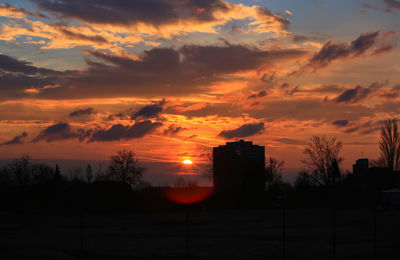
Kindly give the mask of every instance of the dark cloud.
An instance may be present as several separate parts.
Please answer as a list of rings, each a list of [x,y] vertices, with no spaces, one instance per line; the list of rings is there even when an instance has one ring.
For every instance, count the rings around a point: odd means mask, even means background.
[[[267,92],[264,90],[259,91],[258,93],[250,95],[249,97],[248,95],[248,99],[251,99],[263,97],[267,95]]]
[[[379,126],[374,126],[376,127],[371,127],[363,130],[359,133],[362,135],[367,135],[376,133],[381,130],[381,127]]]
[[[367,50],[373,46],[379,34],[379,31],[375,31],[377,32],[372,32],[363,34],[353,41],[351,43],[348,51],[349,51],[348,55],[358,56],[362,54],[367,51]]]
[[[46,0],[33,0],[41,9],[55,13],[63,17],[71,18],[83,21],[102,24],[118,24],[122,25],[129,24],[133,24],[141,22],[156,25],[175,23],[181,20],[190,19],[190,18],[201,21],[214,21],[213,12],[217,10],[228,11],[229,9],[225,2],[217,0],[196,0],[180,1],[158,0],[134,1],[126,1],[122,0],[106,1],[100,2],[96,0],[88,0],[84,1],[76,0],[62,0],[58,1]],[[197,10],[203,10],[201,13]]]
[[[399,96],[400,90],[400,85],[397,85],[389,89],[385,89],[385,91],[382,95],[381,93],[381,97],[383,97],[387,99],[395,99]]]
[[[122,139],[126,140],[144,137],[146,135],[154,131],[162,125],[162,123],[156,122],[152,123],[149,119],[144,121],[138,122],[131,126],[125,126],[121,124],[114,125],[110,128],[106,130],[104,129],[99,129],[95,130],[92,136],[88,142],[92,142],[117,141]]]
[[[375,133],[380,130],[382,123],[382,121],[368,121],[357,125],[351,126],[344,130],[345,133],[353,133],[358,132],[358,134],[363,135],[367,135]]]
[[[399,10],[400,10],[400,1],[396,0],[378,0],[376,4],[362,3],[362,7],[366,9],[374,10],[378,10],[386,12],[395,12]],[[365,12],[365,10],[360,11],[363,12]]]
[[[338,103],[355,103],[360,101],[364,99],[372,93],[381,88],[389,82],[386,81],[381,83],[377,82],[372,83],[369,87],[355,86],[354,88],[346,90],[340,94],[340,95],[333,99],[333,102]]]
[[[98,142],[111,141],[126,140],[143,137],[148,134],[151,133],[162,125],[162,123],[156,122],[152,123],[149,119],[145,121],[137,122],[133,125],[129,126],[125,126],[121,124],[114,125],[108,129],[104,129],[100,128],[90,129],[86,130],[81,128],[77,129],[73,129],[68,123],[61,122],[50,126],[45,129],[38,134],[31,142],[37,142],[42,141],[51,142],[70,139],[77,139],[81,142],[88,140],[88,142]]]
[[[157,118],[159,115],[163,110],[163,105],[167,102],[163,99],[162,101],[156,102],[154,104],[145,106],[141,108],[141,109],[131,116],[131,119],[134,120],[139,119],[137,118],[146,119],[153,118]]]
[[[318,87],[314,88],[310,90],[309,91],[309,92],[324,93],[337,93],[342,91],[343,89],[343,87],[339,85],[335,84],[323,84]]]
[[[16,73],[22,73],[25,75],[47,75],[58,74],[56,71],[48,69],[40,68],[38,68],[32,65],[32,63],[25,61],[21,61],[9,56],[0,53],[0,73],[2,70],[7,72]]]
[[[344,132],[349,134],[352,133],[353,133],[359,130],[360,127],[356,126],[352,126],[354,127],[350,127],[345,130],[344,131]]]
[[[166,129],[163,131],[164,136],[165,135],[175,135],[180,132],[186,129],[180,126],[178,126],[171,124],[173,125],[171,125]]]
[[[285,92],[286,95],[294,95],[295,93],[302,92],[301,88],[299,88],[301,87],[297,85],[296,87],[295,85],[295,87],[291,89],[287,89]]]
[[[254,109],[246,111],[250,117],[258,119],[261,121],[282,120],[293,120],[306,121],[310,120],[332,122],[332,119],[340,117],[345,118],[350,121],[359,120],[360,117],[371,117],[376,116],[377,110],[372,107],[367,106],[360,103],[340,103],[340,105],[334,102],[326,102],[318,98],[307,97],[307,98],[275,100],[276,99],[268,99],[264,100],[260,103],[264,109]],[[217,116],[224,117],[229,117],[233,120],[240,118],[243,114],[243,111],[241,107],[233,103],[227,102],[223,103],[207,103],[202,109],[179,112],[171,108],[166,109],[165,113],[184,115],[190,118],[195,117]]]
[[[262,110],[257,110],[249,111],[249,116],[258,119],[263,119],[264,121],[277,120],[288,120],[293,119],[301,121],[313,120],[317,121],[321,120],[331,122],[332,118],[336,118],[340,117],[345,118],[350,121],[357,120],[361,117],[373,117],[377,111],[373,108],[357,103],[355,104],[343,103],[339,105],[333,102],[325,102],[318,98],[305,98],[307,99],[287,100],[271,100],[263,103],[264,109]],[[238,111],[237,116],[241,115]]]
[[[51,78],[45,77],[28,76],[19,74],[7,73],[2,73],[0,70],[0,99],[5,99],[3,98],[9,99],[27,96],[30,95],[24,91],[27,89],[38,88],[49,85],[53,85],[56,81]]]
[[[394,47],[393,45],[385,45],[387,46],[383,46],[379,48],[376,48],[373,53],[374,55],[378,55],[382,53],[391,51]]]
[[[333,122],[333,125],[341,127],[348,125],[349,121],[348,123],[348,120],[337,120]]]
[[[287,138],[277,138],[279,139],[274,139],[274,141],[276,141],[280,143],[292,145],[304,145],[305,143],[304,141],[295,139]]]
[[[33,90],[37,92],[50,88],[59,84],[63,84],[66,80],[74,75],[76,71],[69,71],[61,72],[49,69],[39,68],[26,61],[22,61],[0,53],[0,91],[2,98],[7,98],[28,97],[33,94],[37,94],[34,92],[25,92],[28,90]]]
[[[64,76],[65,82],[59,89],[47,89],[37,96],[45,98],[60,98],[60,96],[67,98],[93,97],[150,96],[154,97],[155,92],[158,96],[169,95],[182,95],[206,91],[208,85],[215,81],[226,80],[225,75],[239,71],[254,70],[264,65],[273,66],[274,62],[286,59],[293,59],[306,54],[301,50],[279,50],[265,51],[240,45],[209,46],[185,45],[177,50],[170,48],[155,48],[142,53],[139,60],[107,53],[87,51],[88,56],[87,63],[89,68],[79,73]]]
[[[368,89],[360,86],[356,86],[355,88],[351,89],[349,89],[345,91],[333,100],[334,102],[339,103],[344,102],[349,103],[353,103],[361,100],[368,96],[368,94],[371,92]]]
[[[295,86],[295,87],[291,89],[288,89],[284,92],[288,95],[293,95],[297,93],[337,93],[343,91],[343,87],[339,86],[341,85],[333,84],[323,84],[316,87],[310,88],[306,88],[299,86]]]
[[[296,58],[307,53],[303,51],[294,49],[280,50],[264,51],[259,49],[241,45],[232,45],[227,42],[225,46],[208,46],[186,45],[181,48],[180,51],[184,58],[183,66],[184,65],[191,69],[197,69],[203,75],[211,75],[214,73],[230,73],[243,70],[249,70],[257,68],[262,64],[267,64],[272,65],[273,62],[282,59]]]
[[[234,117],[239,116],[243,113],[239,110],[241,109],[236,105],[232,103],[204,103],[206,104],[198,109],[181,111],[180,111],[172,107],[166,109],[165,112],[169,114],[175,114],[182,115],[186,116],[190,118],[195,117],[202,117],[214,115],[216,116],[229,117]]]
[[[238,128],[231,130],[225,130],[220,133],[217,135],[228,139],[237,138],[241,138],[245,137],[252,136],[261,132],[264,130],[264,123],[260,122],[262,123],[246,124],[243,125]]]
[[[160,96],[167,95],[181,95],[206,92],[210,83],[220,80],[226,80],[225,75],[239,71],[254,70],[264,66],[272,66],[277,61],[297,58],[307,53],[303,51],[294,49],[265,51],[247,46],[239,45],[232,45],[227,43],[223,46],[208,46],[186,45],[178,49],[168,48],[156,48],[145,51],[140,55],[140,59],[133,59],[127,56],[91,51],[86,51],[87,68],[81,71],[56,71],[49,69],[39,68],[26,61],[21,61],[9,56],[0,54],[0,90],[4,97],[30,97],[50,99],[71,98],[144,96],[153,98],[155,93]],[[27,88],[34,91],[26,92]]]
[[[116,118],[119,119],[126,119],[130,118],[126,113],[122,112],[113,112],[115,113],[111,113],[108,117],[107,116],[105,120],[108,121],[115,120]]]
[[[79,109],[74,111],[69,114],[70,117],[75,117],[80,116],[93,114],[94,112],[93,108],[90,107],[86,109]]]
[[[24,139],[29,135],[25,132],[24,132],[20,135],[16,136],[12,139],[1,144],[2,145],[9,145],[22,144],[24,143]]]
[[[60,122],[60,123],[55,124],[48,127],[38,134],[32,141],[35,142],[43,141],[50,142],[61,140],[73,139],[78,138],[81,140],[87,136],[87,132],[83,129],[73,130],[69,124],[67,123]]]
[[[144,1],[138,0],[133,1],[117,0],[109,1],[87,0],[83,1],[79,0],[30,0],[38,5],[38,7],[54,14],[62,18],[68,18],[91,23],[102,24],[130,25],[140,23],[149,24],[157,27],[161,25],[183,23],[186,21],[195,21],[199,23],[204,23],[218,20],[220,18],[215,16],[215,12],[227,12],[232,11],[233,5],[221,0],[187,0],[183,1],[177,0],[148,0]],[[288,27],[289,21],[279,15],[273,13],[266,9],[259,7],[257,10],[260,15],[268,16],[278,23],[284,28]]]
[[[293,74],[301,73],[305,71],[310,70],[316,71],[317,70],[328,66],[332,61],[337,60],[348,58],[354,58],[364,54],[374,46],[374,45],[378,45],[378,49],[377,49],[371,54],[376,54],[384,52],[390,50],[393,45],[392,41],[394,32],[390,31],[382,34],[381,35],[379,31],[364,33],[354,40],[349,44],[343,43],[334,43],[333,41],[329,41],[321,48],[319,52],[312,56],[306,65],[298,71],[294,72]],[[390,32],[390,37],[386,35]]]
[[[325,41],[325,37],[313,36],[297,35],[293,35],[292,38],[293,41],[296,42],[314,41],[319,41],[317,42]]]
[[[75,39],[88,41],[100,43],[108,43],[108,41],[103,37],[99,35],[91,36],[71,31],[65,28],[60,26],[56,26],[57,30],[59,31],[68,38],[71,39]]]
[[[289,85],[288,83],[284,83],[279,87],[282,89],[286,89],[290,86]]]
[[[387,5],[388,11],[392,11],[396,9],[396,10],[400,10],[400,1],[392,0],[383,0],[383,2]]]
[[[373,55],[378,55],[382,53],[388,52],[394,49],[394,48],[397,44],[397,41],[398,37],[396,32],[394,31],[386,31],[381,37],[381,39],[377,45],[373,53]]]
[[[314,70],[325,67],[334,60],[347,57],[351,55],[354,56],[358,56],[363,53],[373,45],[379,33],[378,31],[374,32],[368,33],[361,35],[356,39],[349,45],[342,43],[334,43],[331,41],[327,42],[321,49],[321,50],[310,59],[308,66],[311,66]]]

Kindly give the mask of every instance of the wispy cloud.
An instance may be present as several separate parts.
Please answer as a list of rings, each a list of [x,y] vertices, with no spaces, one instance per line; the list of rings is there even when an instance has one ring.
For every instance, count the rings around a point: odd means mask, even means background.
[[[365,33],[358,37],[349,44],[343,43],[337,43],[332,41],[328,41],[321,49],[308,60],[308,63],[292,74],[300,74],[307,71],[316,71],[322,68],[326,67],[331,63],[336,60],[351,59],[364,55],[369,51],[375,46],[378,47],[373,51],[367,54],[371,55],[374,55],[383,53],[389,51],[393,48],[394,44],[393,39],[396,34],[392,31],[387,32],[382,34],[378,31],[373,32]]]
[[[241,138],[255,135],[256,134],[261,133],[264,129],[264,123],[260,122],[262,123],[246,124],[245,124],[235,129],[229,130],[225,130],[219,133],[219,136],[223,137],[227,139],[237,138]]]
[[[162,100],[153,104],[142,107],[142,108],[131,116],[131,119],[135,120],[139,118],[143,119],[156,118],[160,115],[159,114],[163,111],[163,106],[165,105],[166,101],[165,99]]]
[[[17,136],[16,136],[10,140],[3,143],[0,145],[10,145],[23,144],[28,135],[27,132],[23,132],[23,133]]]
[[[73,111],[68,115],[71,117],[75,117],[87,115],[93,114],[94,112],[93,108],[90,107],[85,109],[80,109]]]

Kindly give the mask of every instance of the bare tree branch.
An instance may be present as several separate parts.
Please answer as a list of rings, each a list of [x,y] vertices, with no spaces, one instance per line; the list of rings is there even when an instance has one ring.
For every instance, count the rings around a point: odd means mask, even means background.
[[[384,165],[386,167],[391,171],[395,170],[396,171],[400,171],[400,135],[398,129],[398,124],[396,119],[386,119],[383,124],[380,135],[381,139],[379,143],[379,147],[381,151],[381,158],[379,159]]]
[[[336,137],[329,139],[325,136],[313,136],[310,138],[310,142],[304,152],[306,156],[302,161],[303,164],[308,168],[309,168],[314,176],[314,178],[318,185],[329,185],[329,175],[332,169],[335,160],[339,165],[343,160],[343,158],[339,156],[340,150],[343,144],[339,141],[337,141]]]

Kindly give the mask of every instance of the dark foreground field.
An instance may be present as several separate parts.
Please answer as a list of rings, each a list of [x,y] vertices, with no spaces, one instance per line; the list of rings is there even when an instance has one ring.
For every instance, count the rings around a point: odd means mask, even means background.
[[[38,216],[18,215],[2,212],[0,216],[0,259],[185,259],[185,213],[176,211],[167,213],[151,212],[126,215],[84,216],[83,243],[84,250],[81,252],[81,228],[79,216]],[[196,259],[282,259],[282,211],[278,209],[256,210],[214,210],[210,211],[197,209],[190,211],[190,257]],[[287,259],[330,259],[332,255],[331,238],[331,209],[287,209]],[[373,259],[373,215],[371,209],[359,209],[355,210],[337,210],[337,259]],[[377,259],[398,259],[398,248],[400,244],[400,210],[385,210],[377,213]]]

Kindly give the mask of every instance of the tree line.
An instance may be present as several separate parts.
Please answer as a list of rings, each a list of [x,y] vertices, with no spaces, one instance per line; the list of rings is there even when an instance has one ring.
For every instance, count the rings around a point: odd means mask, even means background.
[[[120,150],[117,154],[110,157],[109,165],[104,171],[100,165],[96,173],[94,173],[92,166],[88,164],[83,175],[81,170],[77,168],[75,175],[70,171],[70,176],[61,175],[59,166],[57,165],[53,168],[43,163],[36,163],[31,159],[29,155],[24,155],[20,158],[7,162],[4,166],[0,168],[0,186],[18,187],[19,186],[52,185],[70,182],[73,183],[111,182],[127,184],[135,190],[150,185],[143,180],[143,175],[146,169],[136,157],[134,152],[129,150]]]
[[[360,183],[366,184],[368,192],[375,193],[379,190],[396,187],[399,183],[400,157],[400,138],[398,123],[395,119],[387,119],[382,124],[379,143],[380,157],[370,163],[373,169],[368,176],[355,176],[349,173],[341,174],[339,166],[344,160],[340,154],[343,144],[335,137],[329,138],[325,136],[312,136],[304,151],[304,158],[302,162],[306,168],[299,172],[293,184],[286,182],[282,179],[282,170],[284,166],[284,161],[271,157],[266,158],[265,167],[266,197],[270,204],[278,202],[287,197],[296,198],[296,203],[300,203],[300,199],[307,200],[316,200],[325,196],[331,186],[336,185],[338,190],[345,196],[352,196]],[[0,168],[0,187],[4,190],[15,187],[58,187],[71,185],[75,187],[92,184],[101,185],[108,183],[122,185],[132,190],[139,190],[152,186],[143,180],[146,169],[136,157],[134,152],[129,150],[122,150],[110,157],[109,165],[105,168],[99,167],[95,173],[91,165],[87,165],[85,172],[79,171],[79,174],[68,176],[61,174],[57,164],[54,168],[42,163],[36,163],[27,155],[9,162]],[[171,185],[178,187],[197,186],[197,183],[186,182],[182,179],[177,178]],[[205,177],[210,178],[212,167],[208,167]]]
[[[380,138],[379,145],[380,155],[378,159],[370,160],[370,169],[364,176],[356,176],[349,172],[341,173],[339,167],[344,159],[340,154],[343,144],[335,137],[329,138],[325,136],[312,136],[303,152],[305,158],[301,160],[305,169],[298,173],[293,185],[282,180],[281,172],[284,166],[284,162],[272,157],[267,158],[265,171],[266,189],[270,198],[277,200],[286,194],[293,194],[299,198],[299,194],[308,194],[310,199],[317,194],[328,193],[333,185],[341,192],[343,196],[357,196],[360,194],[354,194],[362,187],[365,191],[363,195],[365,201],[370,201],[379,198],[378,193],[384,189],[396,188],[400,186],[400,136],[397,119],[386,119],[382,124],[380,132]]]

